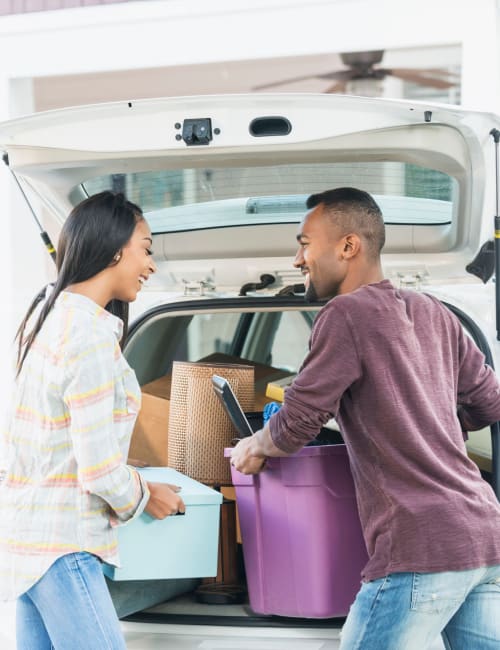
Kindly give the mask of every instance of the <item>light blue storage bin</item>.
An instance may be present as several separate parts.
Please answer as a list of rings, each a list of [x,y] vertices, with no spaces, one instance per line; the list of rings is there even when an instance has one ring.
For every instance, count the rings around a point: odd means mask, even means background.
[[[122,568],[118,568],[103,563],[103,571],[111,580],[136,580],[202,577],[214,577],[217,573],[220,507],[223,498],[222,494],[171,468],[161,467],[139,469],[146,481],[176,484],[182,488],[179,494],[186,505],[186,515],[170,516],[163,520],[154,519],[146,513],[118,529],[119,550]]]

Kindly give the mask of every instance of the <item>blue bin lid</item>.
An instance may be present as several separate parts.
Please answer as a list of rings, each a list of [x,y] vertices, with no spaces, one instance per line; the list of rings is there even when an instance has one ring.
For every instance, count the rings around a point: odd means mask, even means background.
[[[147,482],[170,483],[181,487],[179,494],[186,505],[218,504],[222,503],[223,495],[219,492],[171,468],[165,467],[149,467],[145,468],[138,468],[139,473]]]

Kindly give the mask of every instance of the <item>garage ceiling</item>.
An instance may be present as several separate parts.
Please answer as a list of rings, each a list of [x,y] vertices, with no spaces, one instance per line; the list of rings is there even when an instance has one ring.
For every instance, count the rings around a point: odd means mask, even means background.
[[[338,53],[326,53],[319,55],[232,61],[156,68],[117,70],[107,72],[40,77],[33,79],[34,108],[39,111],[73,105],[166,96],[180,96],[252,92],[255,86],[294,77],[312,76],[299,82],[292,82],[269,88],[267,92],[325,92],[331,85],[331,81],[312,78],[316,74],[321,74],[345,68]],[[385,52],[382,64],[387,67],[433,68],[439,60],[439,67],[456,67],[460,62],[460,46],[444,46],[440,48],[414,48],[406,50],[389,50]]]

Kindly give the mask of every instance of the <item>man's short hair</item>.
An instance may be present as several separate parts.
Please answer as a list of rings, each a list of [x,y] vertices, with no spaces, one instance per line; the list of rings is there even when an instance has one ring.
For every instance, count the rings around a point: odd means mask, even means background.
[[[385,243],[385,228],[382,213],[377,203],[369,193],[352,187],[341,187],[310,195],[306,202],[306,208],[311,209],[323,204],[333,223],[339,227],[343,236],[354,232],[366,241],[368,255],[373,258],[378,257]]]

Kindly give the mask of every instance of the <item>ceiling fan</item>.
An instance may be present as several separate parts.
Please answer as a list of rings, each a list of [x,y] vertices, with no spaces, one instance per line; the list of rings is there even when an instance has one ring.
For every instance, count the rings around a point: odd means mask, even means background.
[[[262,84],[254,87],[254,91],[309,79],[320,79],[333,82],[322,92],[329,93],[339,93],[346,92],[347,85],[350,81],[367,80],[379,81],[388,76],[395,77],[407,81],[437,89],[446,89],[456,85],[456,80],[452,80],[451,77],[456,77],[456,74],[448,70],[436,68],[419,69],[413,68],[386,68],[377,66],[382,60],[384,54],[383,50],[372,51],[340,53],[340,57],[346,68],[326,73],[305,75],[299,77],[289,78],[270,83]]]

